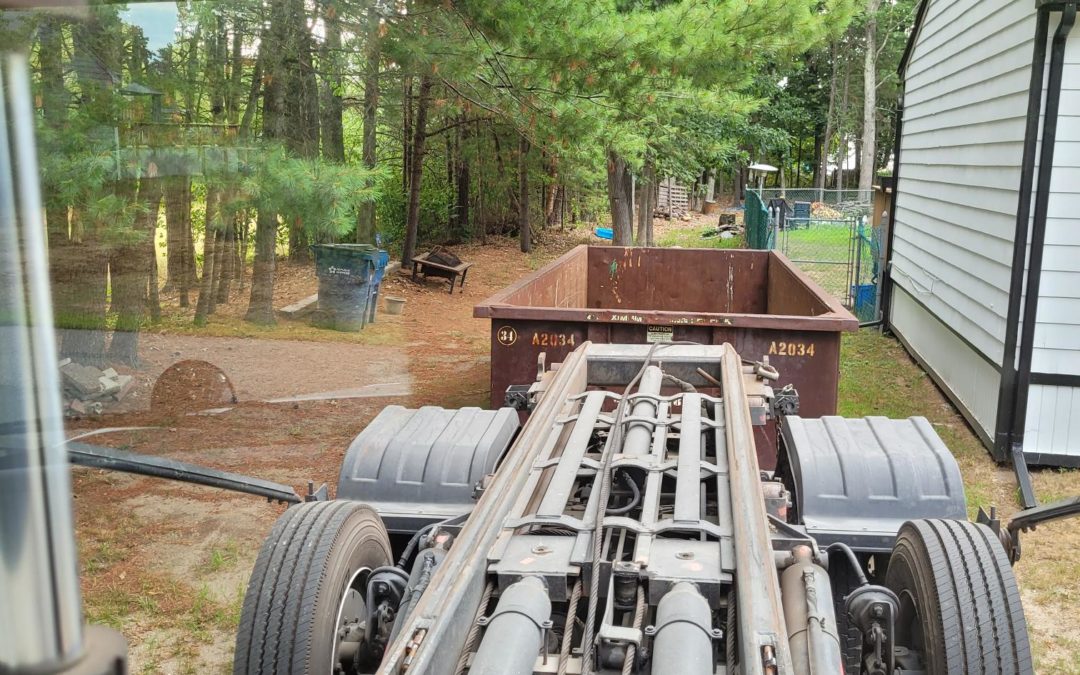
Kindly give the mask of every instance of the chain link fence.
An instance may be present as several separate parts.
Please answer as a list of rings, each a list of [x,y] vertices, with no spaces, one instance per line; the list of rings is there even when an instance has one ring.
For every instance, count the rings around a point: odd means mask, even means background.
[[[824,191],[834,199],[831,203],[819,201],[799,201],[801,194],[818,196],[819,190],[786,190],[786,197],[779,197],[780,191],[765,190],[763,195],[747,190],[745,219],[748,248],[780,251],[828,292],[838,299],[864,323],[877,320],[880,304],[880,282],[885,226],[873,227],[870,223],[871,202],[855,199],[866,195],[857,191]]]
[[[854,251],[853,283],[851,289],[852,296],[851,309],[862,324],[880,320],[882,284],[885,248],[888,224],[888,219],[884,217],[878,226],[872,226],[865,216],[860,222],[856,231],[856,241]]]
[[[832,295],[849,307],[852,303],[851,292],[856,230],[859,219],[855,216],[844,218],[813,217],[802,219],[789,217],[779,224],[776,248]]]
[[[839,216],[858,215],[869,215],[873,201],[873,190],[846,189],[842,190],[820,190],[813,188],[787,188],[782,190],[778,188],[766,188],[761,191],[759,196],[766,204],[775,199],[783,199],[789,204],[806,203],[815,207],[815,211],[820,212],[824,211],[834,213]]]
[[[753,249],[770,250],[774,248],[776,229],[767,207],[758,194],[748,189],[744,205],[744,224],[746,235],[747,247]]]

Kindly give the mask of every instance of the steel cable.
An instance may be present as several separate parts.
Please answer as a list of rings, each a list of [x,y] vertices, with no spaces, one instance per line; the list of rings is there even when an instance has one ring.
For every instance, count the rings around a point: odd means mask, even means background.
[[[464,647],[455,670],[455,675],[461,675],[465,672],[470,654],[476,649],[481,628],[479,619],[484,616],[491,598],[493,594],[494,586],[493,582],[489,581],[485,588],[475,616],[466,639]]]
[[[633,623],[633,627],[640,631],[642,627],[646,608],[645,593],[643,586],[639,585],[637,589],[637,594],[634,618]],[[635,669],[636,653],[636,646],[629,643],[624,659],[621,675],[631,675]]]
[[[582,578],[579,576],[574,585],[568,605],[566,621],[560,651],[557,671],[557,675],[566,675],[569,658],[573,642],[572,638],[574,630],[573,622],[576,617],[577,606],[579,603],[582,591]]]

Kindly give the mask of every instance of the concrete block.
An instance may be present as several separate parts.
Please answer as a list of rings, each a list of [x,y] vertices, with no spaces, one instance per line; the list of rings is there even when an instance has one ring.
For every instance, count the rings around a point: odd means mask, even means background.
[[[100,395],[111,395],[120,390],[120,384],[114,379],[102,375],[98,379],[100,386]]]
[[[113,393],[113,398],[118,401],[120,401],[130,393],[134,386],[134,377],[127,375],[119,375],[117,379],[119,389]]]
[[[63,383],[65,387],[78,394],[80,398],[100,393],[102,389],[100,380],[102,372],[96,368],[75,363],[70,363],[60,368]]]
[[[300,319],[312,313],[317,308],[318,298],[318,294],[313,294],[278,310],[278,314],[287,319]]]

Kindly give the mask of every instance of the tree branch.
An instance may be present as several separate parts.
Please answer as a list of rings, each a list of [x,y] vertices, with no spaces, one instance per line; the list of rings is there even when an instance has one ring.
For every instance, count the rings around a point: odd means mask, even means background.
[[[482,117],[467,119],[462,119],[425,134],[428,138],[433,137],[460,126],[470,124],[476,122],[484,121],[494,119],[490,116]]]

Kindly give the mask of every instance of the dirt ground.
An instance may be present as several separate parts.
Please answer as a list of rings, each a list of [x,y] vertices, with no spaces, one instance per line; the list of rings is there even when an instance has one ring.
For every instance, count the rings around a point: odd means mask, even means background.
[[[378,315],[376,323],[359,333],[337,333],[282,319],[274,329],[257,328],[241,321],[247,297],[239,288],[233,301],[220,307],[203,330],[191,327],[192,309],[179,309],[176,296],[165,295],[161,328],[145,331],[140,340],[140,368],[116,368],[137,378],[134,392],[100,418],[69,421],[71,436],[109,427],[122,430],[93,436],[93,442],[140,452],[163,455],[282,482],[303,491],[309,479],[334,488],[347,445],[385,405],[486,406],[489,398],[489,322],[472,318],[473,305],[589,237],[549,233],[531,255],[522,255],[510,239],[454,248],[463,259],[475,263],[464,287],[449,295],[445,279],[419,285],[397,274],[384,279],[382,294],[407,300],[401,316]],[[233,637],[248,576],[262,540],[284,506],[217,490],[96,470],[76,469],[74,478],[76,515],[86,609],[90,620],[119,628],[130,640],[132,673],[210,673],[231,671]],[[151,393],[159,376],[171,365],[189,359],[208,361],[222,370],[231,383],[237,399],[210,412],[194,412],[182,406],[150,407]],[[282,264],[276,286],[275,308],[315,293],[318,286],[311,265]]]
[[[396,274],[386,279],[381,293],[406,299],[402,316],[379,315],[377,323],[358,333],[336,333],[285,320],[269,330],[242,322],[246,290],[221,307],[204,329],[191,327],[191,309],[181,310],[173,296],[163,296],[165,320],[140,339],[140,368],[136,371],[137,393],[102,418],[71,421],[71,436],[104,427],[143,427],[94,436],[95,442],[142,452],[160,454],[279,481],[303,491],[309,480],[334,486],[347,445],[384,405],[486,406],[489,396],[489,322],[472,318],[473,305],[582,241],[598,241],[587,234],[545,233],[534,254],[522,255],[510,239],[454,248],[461,258],[475,263],[463,291],[448,295],[445,281],[433,280],[421,287]],[[96,470],[75,469],[75,501],[85,603],[90,620],[120,628],[130,641],[132,673],[222,673],[231,671],[233,637],[248,576],[262,540],[284,506],[217,490]],[[840,393],[849,414],[928,415],[961,460],[971,506],[994,503],[1011,511],[1015,500],[1011,474],[994,466],[962,421],[894,342],[869,332],[845,340],[845,382],[874,381],[864,388],[847,385]],[[1073,616],[1080,596],[1080,566],[1070,553],[1080,541],[1080,528],[1071,521],[1046,527],[1025,538],[1024,560],[1017,567],[1041,673],[1080,672],[1080,631]],[[211,413],[148,405],[155,380],[168,366],[185,359],[207,360],[219,367],[231,381],[237,400]],[[281,265],[274,306],[280,307],[315,292],[317,283],[310,265]],[[1039,492],[1048,498],[1080,493],[1080,473],[1041,470],[1034,477]],[[691,229],[705,224],[696,222],[658,223],[658,237],[667,228]],[[879,382],[895,382],[884,394]]]

